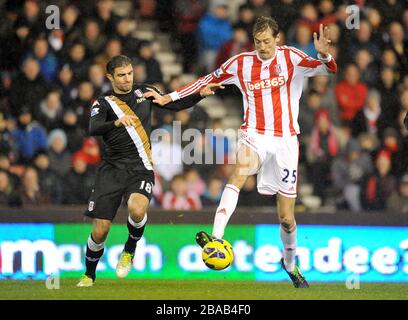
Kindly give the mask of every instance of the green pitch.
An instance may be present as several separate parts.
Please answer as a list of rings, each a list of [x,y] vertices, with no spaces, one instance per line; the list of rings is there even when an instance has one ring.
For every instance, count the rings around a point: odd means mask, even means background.
[[[50,290],[46,288],[44,281],[22,281],[0,280],[0,300],[18,299],[22,300],[37,299],[81,299],[124,299],[147,300],[256,300],[293,299],[297,300],[304,299],[345,299],[349,300],[364,299],[408,299],[408,284],[396,283],[360,283],[360,289],[349,290],[344,283],[311,283],[311,289],[295,290],[289,282],[222,281],[195,281],[187,280],[183,281],[165,280],[111,280],[99,279],[92,288],[75,288],[77,279],[61,279],[59,289]]]

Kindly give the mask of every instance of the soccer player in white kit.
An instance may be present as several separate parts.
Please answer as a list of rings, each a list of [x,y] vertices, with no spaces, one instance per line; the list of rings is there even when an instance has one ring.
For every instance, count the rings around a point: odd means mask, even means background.
[[[278,46],[279,38],[279,27],[275,20],[269,17],[260,17],[255,23],[253,32],[255,51],[242,53],[232,57],[214,72],[195,81],[165,96],[158,96],[153,92],[146,95],[154,96],[158,104],[163,105],[195,93],[208,84],[215,84],[210,88],[214,91],[226,84],[235,84],[243,94],[244,122],[241,127],[235,169],[224,190],[215,215],[212,236],[201,230],[196,236],[197,243],[202,246],[216,238],[221,239],[229,219],[235,210],[240,192],[249,175],[257,174],[257,189],[260,194],[269,195],[277,194],[277,208],[280,224],[280,235],[284,248],[281,266],[287,272],[296,288],[309,288],[308,284],[295,262],[296,248],[296,223],[294,214],[295,200],[297,193],[297,186],[299,147],[297,136],[300,132],[298,123],[299,103],[304,78],[319,75],[326,75],[337,72],[337,64],[329,53],[329,29],[320,25],[319,36],[314,32],[314,45],[318,54],[318,59],[314,59],[294,47]]]

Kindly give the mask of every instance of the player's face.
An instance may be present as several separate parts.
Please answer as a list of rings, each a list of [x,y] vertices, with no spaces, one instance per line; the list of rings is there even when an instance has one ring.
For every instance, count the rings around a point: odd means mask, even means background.
[[[134,78],[133,73],[133,69],[132,65],[128,64],[130,65],[115,68],[113,77],[109,77],[112,83],[112,85],[116,92],[121,93],[126,93],[131,91],[133,84],[133,80]]]
[[[255,48],[258,52],[259,56],[262,60],[267,60],[272,58],[275,54],[277,42],[279,41],[279,34],[275,37],[273,37],[272,30],[268,28],[265,31],[258,33],[254,36],[254,40]]]

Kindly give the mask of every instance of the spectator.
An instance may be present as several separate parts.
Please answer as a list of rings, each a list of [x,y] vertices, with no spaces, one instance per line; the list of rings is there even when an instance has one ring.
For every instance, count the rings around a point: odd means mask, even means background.
[[[197,170],[193,167],[191,167],[186,169],[184,175],[188,190],[192,191],[196,194],[200,196],[204,193],[206,189],[206,185],[204,181]]]
[[[43,150],[47,149],[47,138],[45,129],[39,124],[32,119],[32,114],[28,108],[23,107],[21,110],[21,114],[18,118],[17,127],[12,132],[13,138],[18,146],[19,154],[19,163],[29,164],[33,157],[38,150]]]
[[[384,123],[381,119],[382,117],[381,98],[379,92],[375,90],[371,90],[368,94],[366,103],[362,110],[358,111],[351,123],[352,135],[355,137],[364,132],[372,133],[381,138],[384,128]]]
[[[240,28],[245,30],[249,39],[252,39],[252,32],[255,21],[255,14],[253,10],[251,5],[247,4],[244,4],[239,7],[239,12],[238,21],[236,24],[236,28]]]
[[[396,129],[390,127],[385,129],[382,138],[382,148],[389,152],[391,156],[392,166],[392,173],[396,176],[400,176],[404,173],[406,164],[401,147],[402,147],[400,137]]]
[[[164,194],[163,201],[162,205],[164,209],[171,210],[194,210],[201,209],[201,202],[199,196],[192,191],[187,189],[187,184],[184,177],[181,175],[177,175],[172,178],[170,185],[170,190]]]
[[[120,18],[113,11],[113,1],[111,0],[98,0],[96,5],[96,9],[95,20],[98,21],[101,26],[103,26],[102,33],[108,36],[112,36],[115,32],[115,28]]]
[[[44,191],[40,189],[38,174],[36,170],[32,167],[27,167],[22,177],[21,195],[22,199],[23,206],[42,206],[50,204],[50,200],[48,195]]]
[[[349,58],[350,62],[354,56],[355,57],[358,50],[363,49],[367,49],[373,56],[376,61],[380,60],[381,51],[379,46],[375,40],[372,36],[372,27],[367,20],[360,21],[360,27],[356,31],[355,37],[352,38],[350,43],[347,48],[348,48],[347,52],[346,52]]]
[[[22,20],[17,20],[14,25],[12,34],[6,36],[2,43],[2,50],[0,50],[0,69],[5,70],[16,71],[16,68],[20,65],[28,50],[29,46],[29,35],[30,31],[28,23]]]
[[[373,167],[371,159],[369,155],[365,153],[363,153],[361,147],[355,139],[350,139],[347,145],[345,154],[341,157],[334,159],[331,169],[331,173],[333,178],[333,185],[340,194],[339,202],[338,204],[339,208],[345,208],[350,210],[353,212],[359,212],[362,210],[361,197],[361,184],[364,178],[372,173]]]
[[[146,41],[141,43],[140,47],[139,54],[141,61],[145,64],[146,70],[146,74],[147,76],[145,82],[151,84],[163,84],[163,77],[159,62],[155,59],[153,50],[152,43]]]
[[[120,41],[123,47],[123,54],[131,58],[132,59],[136,58],[138,54],[138,49],[140,44],[137,38],[133,37],[131,34],[130,21],[128,18],[124,17],[119,20],[116,26],[116,31],[115,33],[118,38]]]
[[[205,0],[176,0],[175,4],[176,28],[176,37],[180,45],[181,49],[179,53],[183,56],[183,68],[184,72],[190,72],[197,59],[197,44],[196,37],[197,25],[205,10]]]
[[[0,112],[0,152],[10,157],[16,158],[18,154],[18,149],[15,141],[12,134],[7,127],[7,120],[4,113]]]
[[[402,26],[399,22],[395,21],[390,24],[389,29],[389,33],[390,39],[389,48],[394,51],[399,63],[401,70],[401,76],[405,76],[408,72],[408,40],[404,39],[404,31]]]
[[[266,0],[249,0],[248,2],[251,6],[255,16],[255,19],[258,18],[262,16],[270,16],[271,14],[271,6],[268,4]]]
[[[86,51],[86,57],[91,59],[101,53],[106,43],[106,36],[101,33],[100,26],[98,22],[94,20],[90,19],[85,22],[83,35],[80,36],[80,42],[84,44]]]
[[[70,153],[73,153],[81,149],[83,143],[83,139],[86,134],[84,129],[78,126],[78,118],[76,112],[71,109],[67,109],[63,116],[63,123],[62,127],[67,137],[67,148]]]
[[[45,152],[41,151],[36,154],[34,161],[34,166],[38,173],[39,183],[40,189],[44,191],[45,193],[49,195],[50,199],[53,204],[61,204],[63,196],[61,183],[60,178],[57,173],[53,171],[50,167],[50,160],[48,154]]]
[[[362,208],[369,211],[382,210],[386,209],[386,203],[395,189],[395,180],[391,173],[391,156],[389,152],[385,150],[381,150],[377,155],[375,162],[375,171],[372,175],[365,178],[362,182]]]
[[[311,57],[317,58],[317,52],[315,48],[314,49],[314,44],[312,38],[312,32],[309,27],[305,25],[299,24],[296,28],[295,38],[293,43],[291,45],[301,50]]]
[[[381,63],[383,68],[391,68],[394,72],[398,72],[399,68],[400,68],[399,65],[396,55],[394,51],[390,49],[385,49],[382,53]],[[378,83],[374,84],[377,85]]]
[[[360,81],[360,75],[357,66],[353,64],[346,65],[346,68],[344,74],[344,79],[336,85],[335,89],[335,93],[337,101],[340,114],[340,118],[344,124],[349,125],[353,119],[355,115],[364,105],[366,98],[368,90],[367,86]]]
[[[381,80],[378,88],[381,95],[382,109],[386,111],[383,118],[384,126],[388,126],[395,127],[399,111],[399,106],[400,102],[398,93],[397,84],[395,80],[395,75],[392,69],[387,67],[382,69],[381,74]]]
[[[80,12],[76,6],[72,4],[68,4],[63,8],[62,17],[62,22],[61,20],[63,35],[64,33],[64,47],[70,47],[76,38],[77,39],[80,35],[79,16]]]
[[[21,199],[18,193],[15,189],[13,185],[10,181],[9,175],[8,175],[7,171],[0,169],[0,208],[1,206],[5,206],[14,207],[21,206]]]
[[[243,207],[266,206],[270,205],[271,207],[272,203],[269,197],[266,197],[258,193],[256,185],[257,184],[255,176],[249,176],[242,189],[241,189],[239,198],[238,203],[238,207],[245,206]]]
[[[89,170],[87,164],[87,160],[82,154],[78,152],[73,155],[72,162],[72,167],[68,173],[64,177],[64,204],[86,204],[91,194],[91,192],[94,182],[94,176]]]
[[[19,187],[21,183],[20,178],[17,174],[13,173],[12,167],[10,161],[10,159],[5,155],[0,153],[0,170],[6,171],[8,174],[10,182],[14,189],[17,190]]]
[[[365,48],[358,50],[356,54],[355,61],[359,69],[360,73],[361,81],[369,87],[372,87],[378,84],[379,79],[379,75],[378,64],[374,62],[372,54],[366,49]]]
[[[95,57],[95,63],[99,65],[102,69],[103,71],[106,67],[106,66],[110,59],[122,53],[122,44],[118,38],[110,38],[107,42],[104,50],[102,53]]]
[[[387,201],[387,208],[391,213],[395,213],[397,214],[401,213],[404,214],[408,214],[408,174],[404,174],[401,179],[399,183],[398,190],[394,191]]]
[[[201,67],[205,73],[211,72],[215,67],[216,56],[219,50],[222,46],[224,44],[232,38],[232,28],[231,24],[228,20],[228,1],[224,0],[212,0],[210,11],[200,20],[198,28],[199,58]]]
[[[182,153],[183,153],[181,146],[177,142],[173,141],[172,142],[171,129],[160,129],[161,141],[157,141],[159,137],[152,138],[152,157],[154,165],[155,170],[160,176],[164,183],[170,182],[173,177],[182,173],[183,171]]]
[[[46,39],[41,37],[36,39],[33,45],[33,58],[37,60],[40,66],[40,72],[46,81],[51,82],[55,79],[57,73],[58,67],[58,61],[56,57],[49,49],[49,45]]]
[[[61,102],[66,106],[70,104],[75,97],[77,93],[77,84],[76,84],[74,79],[73,72],[69,64],[66,64],[62,66],[62,67],[59,71],[58,76],[57,85],[61,92]]]
[[[331,171],[331,166],[333,161],[339,152],[339,144],[334,127],[331,122],[329,113],[326,109],[321,109],[315,113],[315,124],[312,130],[308,153],[308,161],[311,167],[311,181],[313,185],[314,194],[321,198],[324,202],[326,198],[328,190],[332,184]]]
[[[302,129],[302,135],[299,137],[302,141],[307,143],[315,123],[315,113],[322,108],[321,101],[321,96],[316,90],[312,89],[307,94],[306,99],[301,101],[301,108],[302,112],[299,113],[299,123]]]
[[[92,64],[89,68],[88,74],[89,79],[93,86],[95,91],[94,96],[98,96],[103,94],[110,90],[111,88],[110,82],[107,79],[105,75],[104,68],[100,67],[102,66],[98,64]]]
[[[87,78],[87,72],[89,67],[89,63],[86,57],[86,49],[84,45],[80,42],[74,42],[72,46],[69,50],[69,55],[67,61],[66,61],[73,73],[74,79],[76,81],[81,81]]]
[[[296,0],[277,0],[272,2],[271,3],[271,15],[278,23],[283,33],[287,33],[293,21],[296,21],[298,14],[298,9],[296,5]],[[252,27],[250,31],[250,35],[252,35]]]
[[[204,193],[201,197],[201,201],[203,205],[203,207],[214,207],[218,206],[219,202],[220,201],[224,186],[222,181],[219,177],[215,176],[213,176],[208,180],[208,184],[206,189]]]
[[[218,164],[228,162],[229,156],[231,151],[231,147],[230,142],[227,136],[225,135],[224,130],[222,119],[214,119],[211,134],[207,134],[207,145],[211,148],[212,154],[213,163]]]
[[[81,128],[85,130],[88,130],[89,125],[90,111],[95,100],[95,95],[94,88],[91,82],[87,81],[84,81],[79,84],[78,91],[78,96],[71,104],[69,108],[75,110],[78,118],[78,123]]]
[[[56,172],[61,176],[63,176],[69,171],[71,163],[70,158],[70,154],[66,147],[67,143],[67,139],[66,135],[64,131],[60,129],[55,129],[49,133],[48,139],[50,166],[50,168]]]
[[[43,30],[45,24],[45,20],[40,7],[39,1],[35,0],[25,0],[24,3],[22,12],[20,16],[18,17],[18,21],[21,20],[29,26],[30,32],[30,38],[36,38]]]
[[[22,106],[28,106],[32,112],[46,95],[48,91],[48,86],[45,80],[41,75],[38,61],[32,58],[27,58],[23,64],[22,71],[13,82],[11,93],[12,112],[15,117],[20,115]],[[23,93],[31,93],[29,94],[21,94]]]
[[[63,114],[64,108],[61,101],[61,93],[55,89],[48,92],[47,97],[41,102],[39,106],[39,110],[37,110],[35,118],[43,125],[48,132],[54,129],[61,127],[62,123]]]
[[[233,29],[233,38],[222,46],[218,52],[216,60],[216,67],[219,67],[226,61],[230,58],[240,53],[244,52],[253,51],[253,44],[247,34],[246,30],[236,25]]]
[[[83,143],[81,150],[77,151],[74,155],[75,157],[75,154],[81,154],[81,158],[85,160],[88,166],[95,167],[99,164],[101,160],[100,149],[98,142],[95,137],[88,137],[84,138]]]

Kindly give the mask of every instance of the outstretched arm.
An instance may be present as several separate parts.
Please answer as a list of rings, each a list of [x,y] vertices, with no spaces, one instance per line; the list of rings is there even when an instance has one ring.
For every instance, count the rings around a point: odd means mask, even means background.
[[[216,90],[220,89],[224,89],[225,87],[219,84],[215,83],[210,83],[198,92],[181,99],[173,102],[169,95],[162,95],[155,90],[151,88],[147,88],[148,92],[144,93],[144,97],[152,99],[152,102],[160,106],[165,106],[166,109],[177,111],[189,108],[195,105],[201,100],[207,96],[214,95]]]

